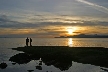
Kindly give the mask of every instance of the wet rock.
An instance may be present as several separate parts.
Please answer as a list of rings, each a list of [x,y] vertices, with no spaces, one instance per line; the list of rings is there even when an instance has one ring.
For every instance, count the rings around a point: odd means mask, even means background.
[[[40,66],[36,66],[36,69],[41,70],[42,70],[42,67]]]
[[[29,55],[25,53],[20,53],[18,54],[17,54],[10,58],[9,61],[10,61],[20,64],[25,64],[31,61],[31,59]]]
[[[12,63],[12,65],[15,65],[17,63]]]
[[[5,69],[7,66],[7,64],[3,62],[3,63],[0,64],[0,68],[3,69]]]
[[[102,68],[101,69],[103,70],[107,72],[108,72],[108,69]]]
[[[33,70],[26,70],[29,72],[35,71]]]

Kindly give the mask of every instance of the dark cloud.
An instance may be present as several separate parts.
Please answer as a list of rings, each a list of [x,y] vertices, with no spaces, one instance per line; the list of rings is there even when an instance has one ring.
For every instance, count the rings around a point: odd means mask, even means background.
[[[87,21],[83,21],[83,23],[70,23],[56,22],[45,22],[31,23],[24,23],[13,21],[9,21],[8,19],[0,18],[0,28],[17,28],[15,29],[20,28],[36,28],[41,27],[42,29],[42,27],[51,26],[108,26],[108,22],[95,22]],[[46,29],[47,30],[50,28]],[[45,28],[43,28],[43,29],[44,29]]]
[[[60,26],[58,27],[63,26],[90,26],[88,27],[94,26],[92,27],[97,26],[101,26],[101,29],[103,27],[107,27],[108,26],[108,22],[97,21],[91,22],[93,21],[80,21],[83,23],[70,23],[66,22],[68,23],[64,22],[66,23],[62,22],[59,22],[59,20],[56,22],[45,22],[45,21],[33,23],[25,23],[14,21],[9,20],[8,18],[9,17],[5,15],[1,15],[0,18],[0,28],[13,28],[17,29],[30,28],[34,29],[37,28],[39,30],[48,31],[50,31],[48,30],[53,31],[58,29],[47,28],[47,29],[44,27],[53,26]],[[71,21],[67,19],[66,19],[66,21]],[[79,21],[77,20],[73,20],[77,22]]]
[[[67,33],[67,31],[48,31],[44,33],[37,33],[37,35],[44,35],[42,36],[47,35],[47,36],[50,35],[55,35],[53,36],[58,35],[62,33]]]
[[[1,15],[0,18],[0,22],[8,22],[9,20],[6,15]]]
[[[78,34],[82,32],[72,32]]]
[[[9,38],[7,37],[12,38],[10,37],[15,38],[20,38],[33,37],[37,37],[37,35],[35,34],[7,34],[3,35],[0,35],[0,37],[4,37]]]

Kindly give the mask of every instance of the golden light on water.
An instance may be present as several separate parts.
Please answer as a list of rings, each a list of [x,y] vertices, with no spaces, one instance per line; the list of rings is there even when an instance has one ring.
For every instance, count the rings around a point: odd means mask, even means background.
[[[71,47],[73,46],[73,43],[72,38],[69,38],[68,41],[68,46]]]

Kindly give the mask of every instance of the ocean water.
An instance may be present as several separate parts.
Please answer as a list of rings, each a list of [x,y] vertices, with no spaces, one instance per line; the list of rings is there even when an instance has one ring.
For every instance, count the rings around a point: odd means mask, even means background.
[[[58,68],[57,68],[54,66],[53,65],[49,66],[48,66],[43,63],[42,64],[42,70],[36,69],[35,67],[39,62],[39,60],[33,60],[26,64],[17,64],[13,65],[12,63],[14,62],[9,61],[10,57],[15,56],[13,55],[20,53],[24,53],[22,52],[13,50],[10,48],[24,47],[25,45],[25,39],[27,38],[0,38],[0,63],[4,62],[8,64],[8,66],[4,69],[0,69],[0,72],[29,72],[26,70],[35,70],[32,72],[48,72],[46,71],[51,72],[106,72],[104,71],[100,68],[104,68],[104,67],[97,66],[89,64],[86,64],[74,62],[72,60],[72,66],[67,70],[62,71]],[[70,48],[73,47],[103,47],[108,48],[108,39],[106,38],[32,38],[33,42],[32,43],[33,46],[69,46]],[[104,69],[108,69],[108,68],[106,68]]]

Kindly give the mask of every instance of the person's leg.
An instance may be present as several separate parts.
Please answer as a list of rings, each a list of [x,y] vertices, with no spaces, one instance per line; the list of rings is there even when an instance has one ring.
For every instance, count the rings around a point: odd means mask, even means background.
[[[28,46],[28,41],[27,43],[27,48]]]
[[[30,41],[30,46],[32,46],[31,43]]]

